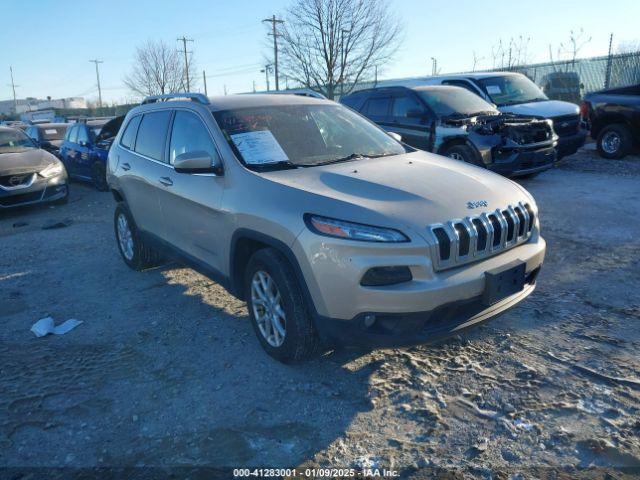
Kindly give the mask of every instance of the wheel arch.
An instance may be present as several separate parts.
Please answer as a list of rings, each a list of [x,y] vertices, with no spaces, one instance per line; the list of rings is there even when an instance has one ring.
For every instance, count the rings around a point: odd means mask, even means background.
[[[436,153],[441,155],[445,155],[446,150],[455,146],[466,146],[470,148],[474,153],[477,165],[484,165],[480,153],[477,148],[467,137],[463,136],[453,136],[453,137],[445,139],[438,148]]]
[[[591,134],[592,138],[596,138],[600,134],[603,129],[611,125],[620,124],[625,126],[630,129],[631,127],[630,123],[628,118],[621,114],[615,113],[609,113],[597,118],[591,125]]]
[[[264,248],[273,248],[284,256],[292,267],[304,296],[311,311],[313,318],[317,317],[317,312],[300,266],[296,257],[292,250],[287,244],[280,240],[260,232],[244,228],[235,231],[232,237],[229,260],[229,291],[239,299],[244,300],[243,282],[244,278],[244,272],[251,256],[254,252]]]

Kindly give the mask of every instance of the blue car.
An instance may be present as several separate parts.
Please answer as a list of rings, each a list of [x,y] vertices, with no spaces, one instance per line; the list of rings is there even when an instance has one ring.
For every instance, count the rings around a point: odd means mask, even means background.
[[[106,165],[108,153],[112,142],[118,132],[125,116],[121,116],[108,120],[89,120],[85,122],[79,122],[69,127],[60,148],[59,155],[65,166],[69,176],[73,179],[92,182],[98,190],[105,191],[109,189],[106,179]]]

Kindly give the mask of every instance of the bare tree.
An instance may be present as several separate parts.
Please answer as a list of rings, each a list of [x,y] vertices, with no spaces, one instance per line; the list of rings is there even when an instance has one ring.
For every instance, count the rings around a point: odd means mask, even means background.
[[[161,40],[155,41],[150,40],[136,49],[133,68],[129,75],[124,78],[124,84],[134,92],[143,96],[169,93],[185,90],[186,82],[186,69],[184,59],[176,49],[171,47]],[[197,78],[194,62],[190,59],[188,65],[191,83],[195,83]]]
[[[592,40],[592,36],[586,37],[582,27],[578,32],[570,31],[570,37],[568,45],[566,45],[563,43],[560,44],[559,53],[563,52],[571,58],[571,62],[574,64],[580,51],[587,44]]]
[[[360,80],[373,77],[375,69],[388,63],[399,46],[400,40],[400,22],[390,13],[384,0],[295,0],[287,11],[281,35],[282,70],[288,77],[304,86],[321,92],[332,100],[336,94],[348,94]]]

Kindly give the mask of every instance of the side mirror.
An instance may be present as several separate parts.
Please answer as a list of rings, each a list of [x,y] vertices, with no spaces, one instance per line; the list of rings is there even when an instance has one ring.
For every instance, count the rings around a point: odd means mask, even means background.
[[[204,151],[194,151],[192,152],[186,152],[177,156],[174,161],[174,168],[177,173],[211,173],[220,174],[222,165],[213,163],[213,159],[209,153]]]
[[[421,119],[425,118],[426,115],[424,111],[418,108],[412,108],[407,111],[406,116],[408,118],[416,118]]]
[[[397,141],[400,142],[402,141],[402,136],[399,134],[395,132],[387,132],[388,135]]]

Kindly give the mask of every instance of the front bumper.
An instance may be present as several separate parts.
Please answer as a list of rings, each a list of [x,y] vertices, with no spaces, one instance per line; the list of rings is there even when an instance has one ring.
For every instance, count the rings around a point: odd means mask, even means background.
[[[581,128],[577,133],[572,135],[564,136],[559,137],[557,148],[557,154],[558,160],[566,156],[574,154],[577,150],[583,146],[586,140],[587,135],[587,131]]]
[[[27,187],[8,190],[0,186],[0,210],[51,202],[63,199],[68,194],[67,177],[66,173],[51,178],[45,179],[39,178]]]
[[[527,279],[523,290],[490,306],[485,305],[481,297],[449,303],[431,311],[401,314],[368,313],[360,315],[351,321],[345,321],[319,317],[316,322],[319,333],[324,342],[329,345],[355,346],[377,348],[388,348],[430,343],[458,334],[465,330],[504,313],[528,297],[535,290],[535,281],[541,267],[539,267],[527,275]],[[373,315],[376,322],[367,327],[366,317]]]
[[[515,150],[508,152],[502,152],[493,156],[493,162],[487,166],[488,169],[506,176],[521,176],[539,172],[552,168],[557,158],[555,147],[550,146],[544,148]]]
[[[394,343],[407,343],[407,339],[421,343],[434,332],[425,330],[425,321],[433,322],[440,309],[462,302],[474,302],[484,294],[486,282],[485,272],[498,268],[515,261],[526,262],[526,275],[532,275],[543,263],[546,246],[536,227],[529,241],[494,256],[458,267],[436,272],[433,267],[428,245],[415,243],[388,245],[366,243],[321,237],[304,230],[291,247],[297,259],[317,315],[317,329],[325,338],[340,339],[340,343],[358,343],[358,336],[366,334],[359,328],[365,315],[371,314],[397,318],[400,332],[406,326],[409,330],[405,338],[397,338],[393,328],[387,336]],[[411,281],[394,285],[374,287],[361,286],[361,279],[370,268],[384,266],[407,266],[413,275]],[[508,307],[479,308],[475,306],[461,316],[448,322],[450,326],[476,323],[502,312]],[[511,305],[523,300],[534,289],[532,284],[513,298],[499,302]]]

